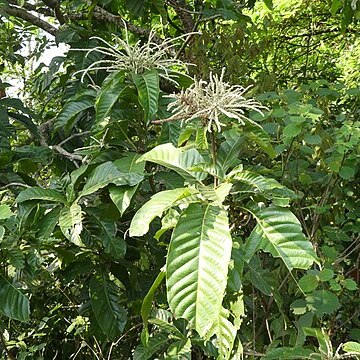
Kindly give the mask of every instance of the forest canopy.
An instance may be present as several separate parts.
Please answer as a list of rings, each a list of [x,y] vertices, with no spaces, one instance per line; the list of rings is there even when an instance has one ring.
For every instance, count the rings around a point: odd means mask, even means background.
[[[354,0],[76,0],[0,0],[0,359],[221,359],[360,359],[360,107],[360,1]]]

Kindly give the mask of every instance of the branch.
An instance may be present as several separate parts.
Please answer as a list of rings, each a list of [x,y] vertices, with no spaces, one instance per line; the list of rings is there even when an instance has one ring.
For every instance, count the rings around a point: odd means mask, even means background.
[[[23,2],[25,3],[21,7],[29,11],[33,11],[44,15],[49,17],[53,17],[53,13],[50,9],[43,7],[38,7],[35,5],[31,4],[27,2]],[[8,0],[8,3],[11,5],[19,6],[19,2],[16,0]]]
[[[62,146],[56,145],[50,145],[49,148],[54,150],[65,157],[66,157],[72,161],[77,161],[75,160],[81,161],[83,160],[82,156],[70,153],[61,147]]]
[[[54,27],[47,22],[36,16],[28,12],[22,8],[15,7],[13,6],[3,6],[2,9],[6,14],[19,18],[32,24],[42,29],[48,33],[54,36],[56,36],[58,32],[58,29]]]

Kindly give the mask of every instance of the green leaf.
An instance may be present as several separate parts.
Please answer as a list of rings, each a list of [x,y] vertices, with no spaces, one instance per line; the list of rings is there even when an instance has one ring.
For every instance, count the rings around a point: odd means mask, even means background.
[[[92,309],[95,315],[97,321],[102,331],[111,339],[113,339],[120,335],[123,331],[127,320],[127,312],[119,303],[119,294],[120,289],[103,274],[91,277],[89,290]]]
[[[155,71],[150,71],[143,74],[133,74],[133,80],[137,88],[138,92],[138,99],[140,104],[143,109],[144,113],[144,118],[147,125],[152,120],[157,112],[158,108],[158,102],[160,90],[159,85],[159,74]]]
[[[318,274],[320,281],[325,282],[331,280],[334,276],[334,271],[330,269],[324,268],[326,269],[321,270],[319,274]]]
[[[231,352],[233,348],[234,343],[237,332],[237,328],[228,320],[230,314],[229,310],[222,307],[221,311],[218,317],[210,331],[209,334],[211,334],[209,337],[215,334],[217,339],[216,343],[219,354],[218,360],[222,359],[226,360],[230,359]]]
[[[241,149],[244,143],[244,138],[240,136],[236,130],[230,130],[228,131],[224,131],[223,134],[225,138],[225,141],[221,143],[217,151],[217,163],[222,169],[225,174],[228,170],[228,169],[238,164],[238,157]]]
[[[55,120],[54,130],[55,129],[66,128],[68,131],[70,124],[71,120],[77,115],[83,111],[87,109],[92,108],[94,105],[94,100],[89,98],[82,98],[84,99],[79,99],[75,101],[71,101],[66,104]]]
[[[1,242],[4,236],[5,232],[5,228],[4,227],[0,225],[0,242]]]
[[[318,286],[318,282],[317,277],[313,275],[308,274],[306,275],[305,275],[300,279],[298,283],[301,289],[304,293],[312,292]]]
[[[266,6],[269,10],[272,10],[273,8],[273,1],[271,0],[263,0]]]
[[[312,350],[303,348],[299,348],[281,347],[282,348],[271,349],[267,351],[265,357],[262,358],[265,360],[289,360],[291,359],[295,360],[306,359],[310,359],[310,355],[314,352]]]
[[[147,360],[151,358],[155,353],[159,353],[168,343],[170,341],[167,333],[157,333],[150,337],[146,346],[142,344],[138,345],[134,352],[133,356],[133,360]]]
[[[42,219],[39,222],[37,227],[38,229],[36,235],[39,239],[43,239],[47,240],[50,237],[54,230],[58,222],[60,213],[60,207],[56,207],[44,215]]]
[[[360,343],[356,342],[354,342],[350,341],[343,344],[343,350],[348,353],[360,354]]]
[[[318,341],[319,345],[319,350],[325,354],[328,354],[330,348],[331,349],[332,349],[332,345],[329,336],[324,329],[313,328],[309,328],[305,327],[303,329],[302,327],[303,333],[307,336],[309,336],[316,337]]]
[[[112,200],[118,209],[122,217],[126,210],[129,206],[132,198],[136,192],[138,185],[133,187],[127,186],[120,186],[122,187],[110,186],[109,188],[109,192],[111,200]]]
[[[242,166],[238,169],[236,168],[231,172],[227,175],[227,180],[231,181],[236,184],[235,180],[236,181],[241,183],[234,187],[233,193],[246,193],[253,192],[262,194],[266,198],[273,201],[275,205],[283,206],[287,206],[290,200],[297,198],[297,195],[291,190],[281,184],[274,179],[270,179],[263,176],[254,172],[246,170],[242,170]]]
[[[83,246],[83,244],[80,235],[82,231],[82,213],[80,205],[74,203],[69,207],[65,207],[61,210],[59,218],[59,226],[61,230],[65,237],[73,243],[78,246]]]
[[[283,136],[289,138],[293,138],[300,134],[301,132],[301,125],[296,123],[291,123],[287,125],[286,125],[284,129],[283,130]]]
[[[270,139],[268,135],[261,126],[250,123],[246,123],[244,127],[244,135],[252,142],[253,142],[259,146],[265,153],[269,155],[270,158],[275,158],[276,154],[276,153],[273,147],[270,142]]]
[[[82,197],[91,194],[100,189],[105,187],[109,184],[112,183],[116,185],[128,185],[132,186],[136,185],[143,180],[143,175],[135,173],[124,173],[120,172],[113,162],[109,161],[96,167],[94,171],[90,175],[82,191],[79,193],[77,201]]]
[[[175,171],[185,179],[194,181],[195,180],[201,181],[205,175],[203,173],[191,171],[188,169],[195,165],[204,162],[203,158],[198,151],[194,149],[186,150],[180,148],[176,148],[170,143],[166,144],[163,144],[156,147],[142,156],[140,160],[152,162],[166,167]]]
[[[191,360],[191,341],[188,337],[184,339],[180,340],[174,342],[168,347],[164,360]]]
[[[253,254],[260,248],[266,252],[271,253],[274,257],[278,257],[282,259],[287,267],[290,271],[294,268],[305,269],[309,268],[317,258],[311,243],[307,240],[302,232],[301,226],[299,222],[292,212],[288,209],[275,206],[258,210],[256,207],[246,208],[257,220],[257,224],[252,232],[246,242],[246,251],[245,260],[249,261]]]
[[[291,303],[290,307],[295,315],[301,315],[306,313],[307,311],[306,301],[303,299],[297,299]]]
[[[56,190],[52,189],[45,189],[38,187],[34,187],[23,190],[17,197],[15,202],[20,203],[29,200],[45,200],[55,202],[59,202],[65,204],[66,200],[62,194]]]
[[[218,207],[210,205],[191,204],[181,215],[177,225],[174,229],[168,251],[166,267],[167,292],[169,305],[176,317],[187,319],[201,336],[205,336],[220,315],[222,301],[227,281],[228,266],[230,259],[232,243],[226,211]]]
[[[352,279],[345,279],[343,282],[343,287],[347,289],[348,290],[353,291],[357,290],[358,287],[356,282]]]
[[[6,316],[12,319],[22,321],[28,321],[30,312],[30,306],[28,297],[12,284],[0,273],[0,311]]]
[[[116,236],[117,231],[117,227],[115,222],[110,219],[106,218],[102,218],[102,214],[100,209],[90,208],[86,209],[86,213],[91,215],[94,220],[98,225],[101,231],[100,237],[106,252],[110,255],[113,259],[118,260],[123,258],[126,252],[126,243],[124,239]]]
[[[308,308],[312,311],[319,317],[323,316],[325,314],[331,314],[339,308],[340,304],[337,296],[333,293],[329,291],[325,290],[317,290],[307,296],[306,300]]]
[[[0,204],[0,220],[1,220],[9,218],[14,215],[12,211],[11,210],[10,206],[6,204]]]
[[[187,188],[178,188],[176,189],[163,191],[152,196],[149,201],[142,206],[137,212],[133,218],[130,225],[129,235],[132,237],[137,236],[142,236],[149,231],[149,225],[156,216],[161,217],[164,211],[168,210],[178,200],[191,195],[191,194]]]
[[[144,323],[147,323],[151,310],[152,306],[152,302],[156,291],[165,277],[165,271],[161,270],[152,285],[145,297],[142,303],[141,310],[141,316]]]
[[[121,97],[124,92],[128,87],[124,82],[125,77],[124,72],[120,71],[113,74],[111,79],[107,82],[105,86],[103,86],[97,96],[95,104],[96,118],[96,122],[99,122],[106,118],[110,112],[116,101]]]

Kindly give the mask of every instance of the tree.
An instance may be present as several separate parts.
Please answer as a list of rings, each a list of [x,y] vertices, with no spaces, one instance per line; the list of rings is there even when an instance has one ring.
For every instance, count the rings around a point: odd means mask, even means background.
[[[232,359],[262,357],[266,359],[341,358],[359,356],[358,296],[359,226],[359,186],[358,181],[360,132],[358,119],[359,89],[353,86],[359,73],[352,66],[357,51],[344,50],[343,45],[351,39],[356,46],[358,2],[300,3],[294,8],[281,1],[215,2],[160,1],[54,1],[30,2],[4,1],[0,3],[3,72],[1,85],[0,210],[0,338],[4,358],[188,359],[193,358]],[[53,58],[49,65],[34,66],[34,62],[52,42],[68,44],[69,52]],[[13,96],[9,82],[20,75],[24,80],[20,98]],[[24,55],[24,42],[30,41],[31,54]],[[334,35],[339,41],[334,49]]]

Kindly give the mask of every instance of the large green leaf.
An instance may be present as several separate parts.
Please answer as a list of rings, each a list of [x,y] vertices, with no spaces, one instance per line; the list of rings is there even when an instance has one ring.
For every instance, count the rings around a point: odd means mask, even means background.
[[[112,340],[123,332],[127,320],[127,312],[119,303],[119,288],[103,274],[91,277],[90,286],[90,293],[91,305],[97,321],[102,331]]]
[[[38,223],[37,229],[38,229],[37,233],[36,234],[37,238],[46,240],[50,237],[56,226],[58,222],[61,208],[59,207],[55,207],[43,216],[41,220]]]
[[[244,135],[252,142],[256,144],[272,158],[276,157],[276,153],[273,147],[270,142],[270,139],[268,135],[263,129],[260,125],[257,125],[254,123],[247,122],[244,128]]]
[[[97,97],[95,104],[96,118],[96,122],[102,121],[103,119],[107,117],[110,111],[114,105],[116,101],[120,98],[123,93],[128,87],[124,82],[125,77],[124,72],[116,72],[112,77],[106,84],[106,85],[102,87]]]
[[[65,237],[73,243],[78,246],[83,246],[80,235],[82,231],[83,226],[82,225],[82,213],[80,205],[74,203],[69,207],[65,207],[61,210],[59,218],[59,226],[61,230]]]
[[[132,198],[137,191],[138,185],[134,186],[123,186],[119,187],[115,186],[110,186],[109,191],[110,197],[118,209],[121,216],[123,215],[126,210],[129,206]],[[145,162],[141,161],[137,161],[140,156],[136,153],[129,153],[126,157],[119,159],[114,162],[115,166],[122,172],[127,173],[132,173],[143,174],[144,170]]]
[[[103,218],[102,214],[100,209],[92,208],[86,209],[86,213],[91,215],[91,216],[97,224],[101,231],[100,238],[105,249],[106,253],[107,253],[117,260],[123,258],[126,252],[126,243],[124,239],[117,236],[116,237],[117,229],[116,223],[112,220],[107,218]]]
[[[12,284],[0,273],[0,311],[6,316],[12,319],[23,321],[28,321],[29,317],[30,310],[30,306],[28,297]]]
[[[237,328],[228,320],[230,314],[229,310],[222,307],[221,311],[210,332],[211,336],[214,334],[216,335],[217,339],[216,343],[219,354],[218,360],[226,360],[230,359],[231,352],[233,348],[234,343],[237,332]]]
[[[230,130],[223,133],[225,137],[225,141],[221,143],[218,149],[217,154],[217,163],[222,169],[225,174],[228,170],[228,169],[236,165],[238,161],[238,157],[241,149],[244,143],[244,138],[240,136],[236,130]]]
[[[159,85],[159,74],[155,71],[150,71],[143,74],[133,74],[133,80],[137,88],[138,92],[138,99],[140,104],[143,109],[144,113],[144,117],[146,124],[149,124],[157,112],[158,108],[158,102],[160,90]]]
[[[242,167],[239,167],[239,170],[235,169],[227,175],[227,179],[235,184],[234,188],[232,193],[246,193],[253,192],[262,194],[266,198],[273,201],[275,205],[283,206],[287,206],[290,200],[296,198],[297,196],[294,192],[281,184],[274,179],[268,178],[254,172],[246,170],[242,170]]]
[[[55,129],[64,128],[68,128],[70,121],[77,115],[83,111],[90,108],[94,106],[94,100],[90,98],[82,98],[84,99],[79,99],[75,101],[71,101],[67,103],[57,117],[55,121],[55,125],[54,127]]]
[[[192,195],[187,188],[178,188],[176,189],[163,191],[152,196],[150,200],[143,205],[137,212],[133,218],[130,225],[129,235],[132,237],[135,236],[141,236],[147,233],[149,229],[149,225],[156,216],[161,217],[164,211],[168,210],[178,200],[187,196]]]
[[[260,248],[265,251],[271,253],[274,257],[278,257],[282,259],[287,267],[290,271],[294,268],[305,269],[309,268],[317,258],[311,243],[307,240],[302,232],[301,226],[298,220],[292,212],[285,208],[275,206],[261,209],[256,207],[246,208],[257,220],[257,224],[252,232],[246,242],[246,253],[245,258],[248,262],[253,254]]]
[[[15,202],[20,203],[29,200],[45,200],[55,202],[59,202],[64,204],[66,203],[66,199],[65,198],[61,193],[56,190],[52,189],[46,189],[38,187],[34,187],[23,190],[17,197]]]
[[[232,243],[226,211],[219,207],[211,205],[191,204],[182,214],[173,232],[172,238],[169,246],[166,267],[168,301],[171,308],[176,317],[187,319],[201,336],[205,336],[220,315],[223,296],[226,287],[228,267],[231,253]]]
[[[82,191],[79,193],[78,198],[79,199],[84,196],[91,194],[100,189],[105,187],[109,184],[112,183],[116,185],[128,185],[132,186],[136,185],[143,180],[143,176],[139,174],[135,173],[124,173],[120,172],[113,162],[109,161],[96,167],[94,171],[90,175]]]
[[[200,172],[195,172],[188,169],[193,166],[200,163],[202,163],[205,161],[198,151],[194,149],[186,150],[180,148],[176,148],[170,143],[166,144],[163,144],[156,147],[142,156],[140,159],[144,161],[150,161],[159,165],[164,166],[175,171],[185,179],[191,181],[198,180],[202,180],[206,175]]]

